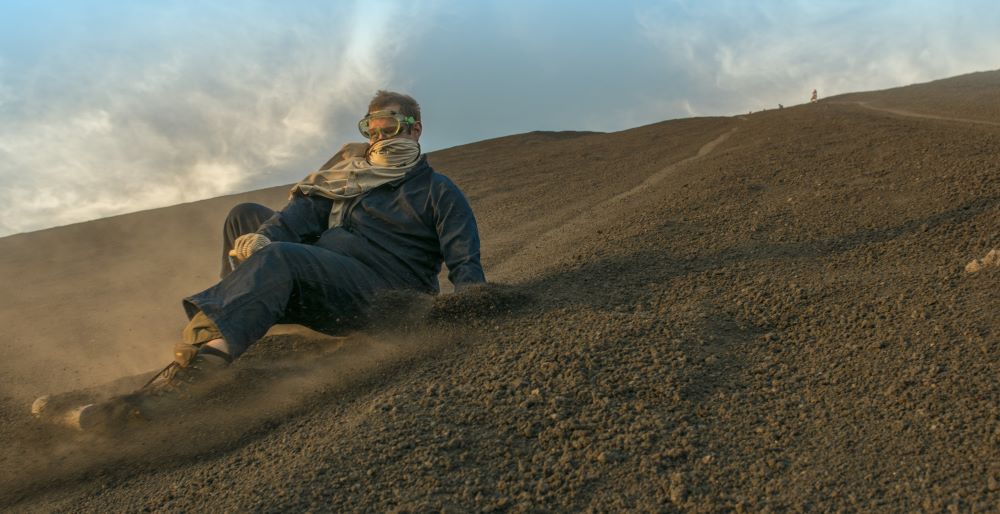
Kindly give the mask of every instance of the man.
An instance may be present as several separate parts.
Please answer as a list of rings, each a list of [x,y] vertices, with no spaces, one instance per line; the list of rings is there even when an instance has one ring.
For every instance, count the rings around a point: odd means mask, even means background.
[[[107,402],[78,408],[60,417],[79,428],[119,427],[132,417],[153,419],[175,407],[192,387],[209,380],[214,373],[232,362],[277,323],[298,323],[323,332],[334,332],[363,325],[370,315],[369,309],[379,291],[410,290],[436,295],[441,262],[446,263],[456,291],[485,281],[479,254],[479,238],[475,217],[464,195],[448,178],[433,171],[418,146],[422,130],[419,104],[408,95],[378,90],[358,126],[368,143],[347,144],[320,169],[294,186],[287,204],[277,213],[257,204],[241,204],[231,211],[225,223],[222,280],[215,285],[182,301],[190,320],[174,353],[175,361],[138,392]],[[32,410],[41,417],[46,405],[40,398]]]

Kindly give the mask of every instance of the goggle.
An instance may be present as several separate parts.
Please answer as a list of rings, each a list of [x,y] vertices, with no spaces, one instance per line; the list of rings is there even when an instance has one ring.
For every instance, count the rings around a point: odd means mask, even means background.
[[[397,112],[388,110],[383,110],[370,113],[358,122],[358,127],[361,134],[366,138],[370,139],[377,135],[383,139],[393,137],[400,133],[404,125],[408,128],[416,123],[414,116],[405,116]]]

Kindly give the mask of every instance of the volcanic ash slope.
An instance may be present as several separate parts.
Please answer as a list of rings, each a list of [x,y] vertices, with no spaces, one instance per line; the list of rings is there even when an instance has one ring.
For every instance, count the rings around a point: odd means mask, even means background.
[[[160,458],[105,458],[102,469],[64,475],[58,484],[39,476],[5,501],[27,507],[88,511],[124,510],[573,511],[743,511],[788,510],[907,511],[991,511],[1000,506],[1000,357],[996,267],[967,274],[965,264],[1000,245],[1000,114],[967,106],[994,97],[1000,73],[991,72],[877,93],[861,93],[742,117],[675,120],[610,134],[533,132],[432,153],[432,163],[466,190],[480,218],[488,277],[508,285],[437,300],[433,324],[398,337],[397,350],[373,361],[349,383],[321,382],[294,407],[225,439],[192,428],[185,436],[215,442]],[[272,336],[253,351],[289,345],[287,336]]]

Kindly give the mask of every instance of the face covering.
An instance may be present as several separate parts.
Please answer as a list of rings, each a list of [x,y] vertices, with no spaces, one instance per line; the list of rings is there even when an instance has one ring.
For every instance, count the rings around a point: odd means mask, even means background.
[[[420,147],[417,141],[407,138],[399,138],[385,139],[377,142],[370,146],[366,154],[366,160],[371,166],[379,168],[396,169],[408,167],[415,163],[420,154]]]
[[[311,174],[293,187],[291,193],[298,191],[303,194],[322,196],[333,200],[329,219],[328,228],[333,228],[341,225],[346,205],[352,199],[374,188],[402,177],[413,167],[420,155],[420,145],[415,141],[404,137],[380,141],[370,146],[365,143],[356,143],[345,145],[324,169]]]

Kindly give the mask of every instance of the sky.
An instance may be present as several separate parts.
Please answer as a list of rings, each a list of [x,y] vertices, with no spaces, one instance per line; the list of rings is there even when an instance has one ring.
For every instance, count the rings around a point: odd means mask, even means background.
[[[421,103],[424,127],[421,143],[425,152],[531,130],[615,131],[668,119],[732,114],[805,102],[814,87],[823,96],[900,86],[1000,67],[1000,3],[994,1],[614,0],[367,0],[363,1],[237,0],[0,0],[0,236],[295,182],[317,168],[344,143],[362,140],[355,127],[376,89],[408,92]]]

